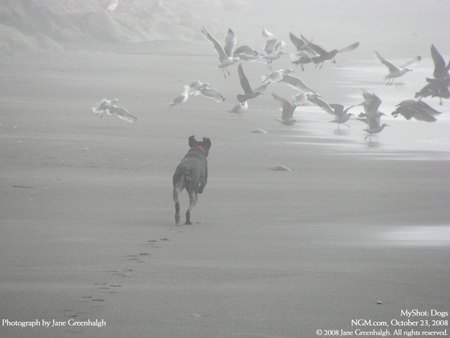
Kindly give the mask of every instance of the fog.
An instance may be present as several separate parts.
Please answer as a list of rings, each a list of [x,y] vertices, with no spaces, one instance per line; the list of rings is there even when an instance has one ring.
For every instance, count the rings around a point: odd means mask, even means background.
[[[47,50],[60,51],[65,48],[86,49],[103,49],[120,44],[165,41],[164,48],[194,53],[200,49],[196,44],[204,39],[199,30],[201,26],[205,26],[218,37],[222,36],[228,27],[235,30],[239,43],[258,46],[262,44],[261,29],[266,28],[282,39],[286,39],[289,31],[304,35],[333,49],[353,41],[361,41],[361,48],[357,51],[362,55],[376,48],[396,57],[408,52],[422,52],[432,43],[447,49],[449,45],[446,29],[450,4],[446,1],[433,0],[393,1],[384,0],[372,1],[344,0],[340,1],[328,0],[309,1],[239,0],[190,1],[172,0],[121,0],[113,11],[106,10],[111,0],[85,1],[68,0],[64,1],[49,1],[3,0],[0,5],[0,52],[17,51]],[[158,52],[162,44],[151,44],[146,46],[148,52]],[[168,41],[179,42],[169,45]]]
[[[297,337],[399,334],[395,329],[405,328],[404,334],[448,336],[450,233],[450,101],[434,97],[412,100],[434,71],[430,48],[433,43],[447,63],[450,57],[449,23],[450,1],[442,0],[197,0],[0,0],[0,336],[16,338],[131,337]],[[264,46],[263,28],[287,43],[287,53],[272,61],[239,61],[222,71],[213,44],[200,30],[204,27],[221,42],[230,28],[236,33],[237,45],[246,44],[260,51]],[[208,176],[192,212],[192,224],[183,224],[190,202],[184,188],[180,196],[181,224],[176,226],[175,185],[180,188],[193,177],[174,175],[175,168],[188,151],[204,161],[207,153]],[[311,89],[316,103],[294,105],[291,119],[285,122],[277,96],[289,101],[299,90],[276,78],[260,93],[249,93],[244,76],[253,89],[262,86],[262,77],[277,69],[289,69]],[[305,64],[304,70],[292,64],[289,54],[294,51],[289,31],[331,50],[361,43],[355,49],[338,54],[333,62]],[[437,109],[434,123],[391,115],[403,100]],[[417,56],[423,57],[391,85],[386,84],[387,67],[374,57],[374,50],[399,65]],[[196,80],[209,84],[220,94],[215,101],[198,89],[180,97],[184,88]],[[404,314],[415,310],[442,313],[410,318],[437,326],[411,327]],[[352,116],[345,122],[336,121],[337,111],[331,112],[326,103],[351,107]],[[239,115],[229,113],[243,93],[248,96],[248,109]],[[404,327],[370,325],[372,319],[378,323],[407,321]],[[211,139],[190,149],[189,137]],[[374,127],[357,117],[369,109]],[[374,105],[362,104],[363,93],[373,99]],[[355,327],[353,323],[367,320],[367,326]],[[197,170],[193,164],[182,175]]]

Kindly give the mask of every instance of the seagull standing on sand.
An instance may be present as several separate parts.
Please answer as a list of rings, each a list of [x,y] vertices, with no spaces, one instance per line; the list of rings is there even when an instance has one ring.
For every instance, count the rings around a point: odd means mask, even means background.
[[[179,95],[174,98],[169,104],[169,107],[173,107],[184,103],[188,100],[189,94],[190,89],[191,91],[191,87],[186,85],[184,87],[184,91]]]
[[[375,56],[383,65],[387,67],[389,72],[385,77],[386,81],[387,79],[386,85],[392,85],[394,82],[395,78],[401,77],[402,76],[408,72],[413,70],[411,69],[406,67],[409,67],[408,66],[418,62],[422,59],[420,56],[416,56],[416,57],[405,64],[401,66],[398,67],[393,64],[389,61],[384,58],[376,51],[373,52]]]
[[[234,32],[229,28],[225,39],[225,43],[223,47],[217,40],[217,39],[212,36],[205,27],[202,27],[201,31],[205,36],[209,40],[212,42],[215,49],[219,57],[219,61],[218,68],[222,69],[224,77],[230,76],[230,71],[229,73],[228,68],[226,68],[241,60],[238,58],[233,56],[233,52],[236,44],[236,38]]]
[[[425,103],[420,100],[408,99],[410,100],[405,100],[401,102],[397,105],[395,110],[392,114],[392,116],[396,117],[399,115],[401,115],[408,120],[412,118],[421,121],[432,122],[436,121],[436,116],[442,113],[437,111]]]
[[[447,64],[442,56],[438,51],[434,45],[431,45],[431,53],[434,64],[433,78],[425,78],[428,84],[423,87],[420,91],[415,94],[415,97],[420,99],[421,98],[430,96],[435,97],[439,97],[439,104],[442,105],[442,98],[450,98],[450,93],[449,89],[450,83],[450,77],[449,73],[450,67],[450,60]]]

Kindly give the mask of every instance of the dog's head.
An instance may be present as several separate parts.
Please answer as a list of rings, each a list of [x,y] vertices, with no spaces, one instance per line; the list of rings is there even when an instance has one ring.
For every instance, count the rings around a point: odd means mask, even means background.
[[[190,136],[188,140],[189,140],[188,144],[191,149],[196,149],[201,151],[206,156],[208,156],[209,152],[209,150],[211,147],[211,141],[209,138],[205,137],[204,136],[202,141],[198,141],[196,140],[194,135],[193,135],[191,136]]]

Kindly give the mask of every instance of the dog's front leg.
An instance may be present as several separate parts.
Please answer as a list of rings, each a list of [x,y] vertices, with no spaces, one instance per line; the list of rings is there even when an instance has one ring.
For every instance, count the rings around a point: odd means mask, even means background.
[[[188,209],[186,213],[186,219],[185,224],[188,225],[192,224],[190,217],[191,217],[191,211],[194,206],[195,206],[197,199],[197,195],[194,191],[192,194],[189,194],[189,200],[190,204]]]

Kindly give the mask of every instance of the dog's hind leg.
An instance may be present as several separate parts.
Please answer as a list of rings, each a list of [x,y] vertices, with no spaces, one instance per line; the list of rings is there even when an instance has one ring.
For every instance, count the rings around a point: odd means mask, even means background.
[[[174,186],[173,191],[173,197],[175,205],[175,221],[176,225],[178,225],[180,221],[180,206],[179,199],[180,189],[176,186]]]

